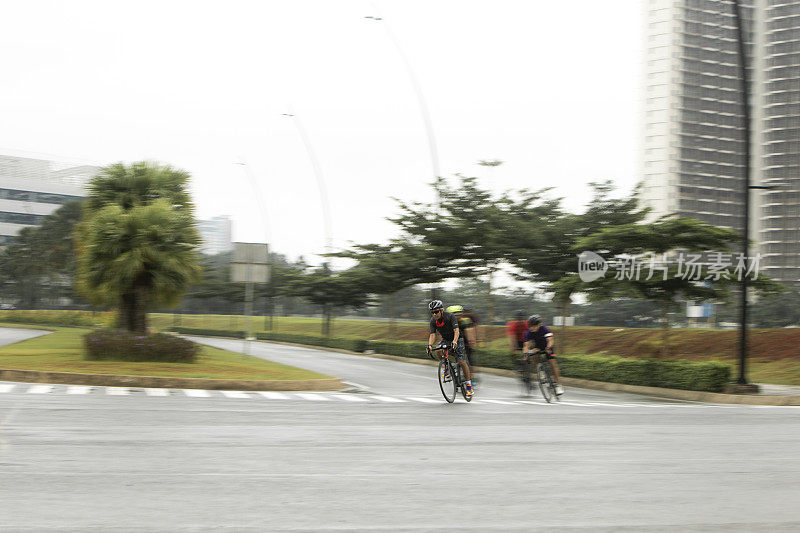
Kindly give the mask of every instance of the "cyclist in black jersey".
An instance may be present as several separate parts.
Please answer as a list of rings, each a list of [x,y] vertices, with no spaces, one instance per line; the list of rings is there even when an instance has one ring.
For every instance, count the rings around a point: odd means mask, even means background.
[[[467,395],[472,397],[473,391],[469,367],[464,346],[464,340],[462,337],[457,318],[453,314],[445,312],[443,303],[439,300],[435,300],[429,303],[429,308],[432,317],[430,321],[430,332],[427,350],[428,354],[431,354],[437,333],[441,336],[442,340],[451,344],[455,357],[463,372],[467,389]]]
[[[472,381],[474,385],[478,385],[477,366],[476,355],[474,351],[476,345],[478,341],[477,330],[477,323],[473,315],[467,313],[463,306],[459,305],[452,305],[446,308],[446,312],[453,314],[456,318],[458,323],[461,336],[464,340],[464,346],[468,364],[470,368]]]

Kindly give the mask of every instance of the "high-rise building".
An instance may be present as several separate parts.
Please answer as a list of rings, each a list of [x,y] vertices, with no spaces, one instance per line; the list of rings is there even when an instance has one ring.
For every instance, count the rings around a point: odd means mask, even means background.
[[[198,221],[197,228],[201,238],[202,243],[200,247],[201,252],[209,255],[213,255],[233,250],[232,237],[232,222],[229,216],[223,216],[212,217],[210,220],[202,220]]]
[[[47,160],[5,155],[0,155],[0,246],[10,243],[22,228],[39,224],[43,218],[58,209],[62,204],[85,197],[87,184],[91,177],[99,171],[99,167],[87,165],[78,166]]]
[[[644,181],[643,202],[652,209],[652,217],[676,213],[742,232],[744,225],[744,124],[733,0],[649,0],[646,8],[647,38],[646,50],[645,121],[642,176]],[[800,0],[742,0],[749,66],[752,113],[751,184],[775,186],[771,189],[752,192],[751,235],[762,255],[761,270],[775,280],[800,284]]]

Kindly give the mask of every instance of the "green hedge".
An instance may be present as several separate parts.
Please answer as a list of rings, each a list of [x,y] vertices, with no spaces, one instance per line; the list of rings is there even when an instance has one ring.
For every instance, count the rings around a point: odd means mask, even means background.
[[[725,363],[713,361],[706,362],[636,359],[607,356],[577,355],[558,355],[559,368],[563,376],[591,380],[636,385],[700,391],[721,392],[730,380],[731,367]],[[342,338],[271,332],[262,332],[257,334],[258,339],[335,348],[358,352],[369,352],[415,358],[427,358],[425,342],[403,341],[383,341],[349,338]],[[478,366],[505,369],[514,369],[514,360],[506,350],[492,350],[480,349],[475,352]],[[172,331],[185,334],[221,336],[244,338],[244,331],[211,330],[194,328],[172,327]]]
[[[86,351],[85,359],[94,360],[139,361],[191,363],[195,362],[199,349],[198,345],[188,340],[176,336],[158,333],[154,334],[142,335],[120,330],[97,330],[89,333],[84,336]]]
[[[703,362],[658,360],[652,359],[634,359],[615,357],[563,355],[557,357],[562,376],[584,379],[634,385],[715,392],[721,392],[730,380],[731,367],[724,363],[715,361]]]
[[[109,319],[110,313],[100,313],[94,316],[91,312],[81,311],[56,311],[36,310],[32,311],[18,310],[0,311],[0,322],[59,326],[81,326],[96,327],[106,323]]]
[[[173,326],[174,327],[165,328],[165,330],[187,335],[210,336],[222,337],[243,338],[245,337],[245,331],[239,330],[221,330],[202,328],[196,328]]]

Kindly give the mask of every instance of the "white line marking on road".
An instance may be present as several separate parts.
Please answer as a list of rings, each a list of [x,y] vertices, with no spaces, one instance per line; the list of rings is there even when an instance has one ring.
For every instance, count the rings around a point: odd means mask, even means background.
[[[170,389],[158,388],[146,388],[145,393],[149,396],[157,396],[161,397],[170,395]]]
[[[407,401],[402,399],[392,397],[375,395],[371,398],[384,402],[389,403],[404,403]]]
[[[358,389],[361,389],[366,391],[370,391],[372,390],[368,387],[354,382],[347,381],[343,381],[342,383]]]
[[[515,403],[525,404],[536,405],[544,405],[546,402],[542,400],[541,401],[523,400],[516,400]]]
[[[296,397],[297,396],[303,399],[315,401],[331,401],[331,399],[327,397],[318,394],[306,393],[296,393]]]
[[[360,396],[345,394],[332,394],[331,397],[341,400],[345,401],[354,402],[369,402],[368,399]]]
[[[54,386],[50,385],[35,385],[30,387],[27,391],[27,393],[34,394],[44,394],[52,392]]]
[[[106,394],[109,395],[129,395],[131,391],[127,388],[123,387],[106,387]]]
[[[14,384],[0,384],[0,393],[6,393],[11,391],[17,386]]]
[[[205,390],[195,389],[183,389],[184,395],[191,397],[209,397],[210,395],[209,391]]]
[[[480,403],[490,403],[508,405],[514,405],[514,403],[509,401],[500,400],[488,399],[482,399],[481,398]]]
[[[87,386],[74,385],[67,388],[66,394],[77,394],[82,395],[87,394],[91,391],[93,387]]]
[[[407,397],[408,400],[424,403],[441,403],[445,400],[437,400],[429,398],[415,397]]]
[[[248,399],[251,397],[244,392],[240,391],[236,391],[222,390],[221,393],[225,396],[229,398],[242,399]]]
[[[268,399],[272,399],[283,400],[289,399],[289,396],[278,392],[266,391],[257,391],[257,393]]]

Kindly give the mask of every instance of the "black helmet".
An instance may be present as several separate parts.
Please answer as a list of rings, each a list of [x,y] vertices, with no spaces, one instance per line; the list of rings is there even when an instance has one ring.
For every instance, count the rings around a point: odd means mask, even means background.
[[[537,315],[533,315],[528,318],[527,322],[529,326],[531,326],[541,324],[541,318]]]
[[[434,300],[429,303],[429,310],[433,311],[434,310],[439,309],[443,309],[444,308],[443,303],[441,300]]]
[[[522,310],[519,310],[515,311],[513,316],[516,318],[520,318],[525,316],[527,314]]]

